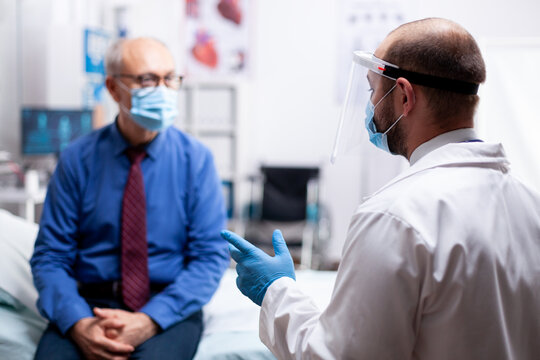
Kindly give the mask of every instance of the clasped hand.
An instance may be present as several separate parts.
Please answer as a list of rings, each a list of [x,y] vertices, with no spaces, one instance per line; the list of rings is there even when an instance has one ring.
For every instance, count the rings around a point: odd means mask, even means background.
[[[236,234],[229,231],[225,230],[221,232],[221,236],[229,242],[229,249],[231,256],[237,263],[236,270],[238,274],[236,282],[238,287],[243,294],[248,297],[255,303],[260,306],[266,293],[267,288],[277,279],[286,276],[295,280],[294,264],[282,234],[280,230],[275,230],[273,234],[272,240],[275,256],[271,257],[258,248]]]
[[[137,346],[156,334],[158,330],[158,326],[145,313],[133,313],[118,309],[108,309],[94,308],[94,317],[83,318],[76,323],[71,330],[70,334],[81,350],[87,359],[104,359],[123,360],[127,359]]]

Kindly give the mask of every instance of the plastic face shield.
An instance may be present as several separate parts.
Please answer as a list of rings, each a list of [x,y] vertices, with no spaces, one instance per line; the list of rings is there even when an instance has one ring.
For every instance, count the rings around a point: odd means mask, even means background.
[[[336,159],[340,156],[347,153],[361,143],[362,137],[366,135],[364,120],[366,106],[371,94],[370,89],[376,89],[383,76],[394,79],[384,74],[385,69],[389,66],[397,68],[396,66],[379,59],[369,52],[359,51],[353,52],[353,59],[349,75],[347,89],[343,106],[341,112],[333,149],[331,157],[331,163],[335,163]],[[370,82],[367,81],[369,76]]]
[[[362,136],[367,132],[364,128],[365,108],[370,95],[369,89],[376,89],[383,77],[393,80],[403,77],[413,84],[434,88],[467,95],[476,95],[480,84],[440,77],[423,73],[406,70],[378,58],[370,53],[362,51],[354,51],[353,58],[345,99],[340,118],[334,146],[330,162],[334,163],[338,157],[360,144]],[[370,82],[366,81],[369,76]]]

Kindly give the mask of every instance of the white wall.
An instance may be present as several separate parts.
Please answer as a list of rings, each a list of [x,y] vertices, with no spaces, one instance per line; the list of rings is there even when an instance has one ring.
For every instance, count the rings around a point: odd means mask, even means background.
[[[84,25],[83,0],[55,0],[48,2],[37,0],[20,1],[21,17],[17,18],[21,30],[19,43],[22,86],[22,106],[44,106],[70,108],[80,107],[82,103],[82,87],[84,82],[83,65],[83,31]]]
[[[16,17],[16,0],[0,0],[0,74],[2,74],[2,81],[0,81],[0,150],[7,150],[11,152],[18,153],[20,148],[19,141],[20,127],[18,124],[18,91],[19,91],[17,75],[18,71],[17,65],[16,28],[17,28]]]
[[[259,1],[256,13],[253,80],[256,88],[251,103],[255,132],[247,135],[251,141],[250,152],[246,158],[254,170],[260,163],[279,165],[299,165],[306,164],[320,166],[322,171],[321,186],[321,201],[329,210],[332,221],[332,242],[328,251],[332,258],[339,258],[351,215],[363,196],[376,188],[379,184],[368,184],[360,180],[362,167],[360,152],[339,159],[335,166],[329,163],[341,105],[336,102],[338,14],[339,8],[337,2],[329,0],[312,1],[308,0],[289,1],[285,0],[268,1]],[[398,171],[391,167],[382,169],[382,181],[389,180]],[[368,153],[378,160],[390,157],[368,147]]]
[[[528,37],[540,35],[540,23],[538,19],[540,4],[537,0],[517,0],[513,1],[501,0],[478,0],[474,1],[468,0],[436,1],[424,0],[411,0],[412,18],[437,17],[444,17],[457,22],[463,26],[477,39],[488,37]]]
[[[107,30],[114,32],[114,27],[116,22],[114,12],[116,8],[124,7],[126,9],[125,16],[125,20],[129,37],[149,36],[159,39],[165,43],[171,51],[175,58],[178,69],[182,69],[184,65],[182,54],[183,45],[184,43],[182,33],[183,23],[184,3],[179,0],[154,0],[150,1],[144,0],[86,0],[92,3],[98,3],[101,23]]]

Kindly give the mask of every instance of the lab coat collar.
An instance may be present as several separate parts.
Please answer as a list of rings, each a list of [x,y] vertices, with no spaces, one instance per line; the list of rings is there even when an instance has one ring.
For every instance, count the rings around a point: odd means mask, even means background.
[[[409,161],[411,166],[413,165],[421,158],[432,151],[440,147],[450,143],[454,143],[465,142],[478,139],[475,130],[472,128],[463,128],[444,133],[437,136],[422,144],[415,149],[411,155]]]
[[[396,183],[420,172],[438,167],[479,167],[492,168],[505,173],[509,171],[509,163],[506,157],[502,144],[493,144],[481,142],[471,142],[465,143],[451,143],[441,146],[422,157],[410,167],[373,194],[365,198],[366,200],[376,195]]]
[[[117,122],[119,117],[116,117],[115,121],[111,126],[111,139],[113,148],[113,152],[115,156],[119,156],[123,155],[126,149],[132,146],[119,131]],[[145,149],[147,154],[150,159],[155,160],[165,145],[167,133],[170,129],[169,128],[160,132],[149,144],[145,145]]]

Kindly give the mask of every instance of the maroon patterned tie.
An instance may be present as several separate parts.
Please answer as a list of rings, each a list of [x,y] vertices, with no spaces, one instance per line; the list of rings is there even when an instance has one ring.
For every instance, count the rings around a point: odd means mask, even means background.
[[[148,250],[146,236],[147,232],[146,221],[146,206],[143,175],[141,168],[141,162],[146,155],[145,149],[135,148],[130,148],[125,151],[131,162],[131,166],[123,197],[122,212],[121,246],[122,252],[121,261],[122,283],[122,295],[124,303],[132,310],[137,311],[148,301],[150,293],[149,277],[148,272]]]

